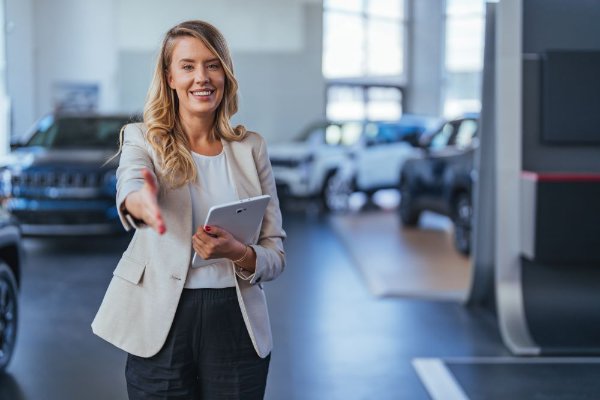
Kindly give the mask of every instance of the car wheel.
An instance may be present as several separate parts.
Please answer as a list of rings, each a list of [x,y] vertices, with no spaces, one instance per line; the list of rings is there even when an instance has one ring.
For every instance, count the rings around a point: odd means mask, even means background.
[[[0,371],[4,370],[8,365],[13,354],[16,341],[17,331],[18,303],[18,291],[15,278],[10,268],[5,263],[0,261]]]
[[[415,208],[413,199],[412,194],[410,190],[409,185],[406,181],[403,181],[400,186],[400,202],[398,207],[399,215],[401,221],[404,226],[408,226],[413,227],[417,225],[419,221],[421,212]]]
[[[352,180],[339,174],[334,172],[329,174],[325,181],[322,191],[322,201],[324,208],[328,211],[344,211],[348,209],[349,205],[349,198],[353,191],[353,184]]]
[[[465,255],[469,255],[471,250],[471,234],[472,216],[473,212],[470,195],[464,191],[458,195],[454,203],[454,227],[455,225],[454,240],[456,249],[461,253]]]

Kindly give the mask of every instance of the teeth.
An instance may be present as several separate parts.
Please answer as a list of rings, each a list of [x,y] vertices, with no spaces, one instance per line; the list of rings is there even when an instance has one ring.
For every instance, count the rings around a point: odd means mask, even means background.
[[[211,94],[211,91],[196,91],[191,93],[194,95],[199,96],[207,96]]]

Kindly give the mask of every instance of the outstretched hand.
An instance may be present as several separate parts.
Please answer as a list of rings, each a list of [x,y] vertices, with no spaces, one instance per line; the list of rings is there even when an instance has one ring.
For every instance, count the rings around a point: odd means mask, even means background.
[[[143,168],[142,173],[144,184],[141,189],[128,195],[125,201],[125,206],[130,214],[141,220],[161,235],[166,232],[166,228],[161,211],[158,205],[158,185],[154,177],[147,168]]]

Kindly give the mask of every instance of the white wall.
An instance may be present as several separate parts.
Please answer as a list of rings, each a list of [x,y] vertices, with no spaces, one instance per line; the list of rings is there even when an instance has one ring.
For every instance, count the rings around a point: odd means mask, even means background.
[[[163,34],[169,27],[182,20],[195,18],[208,20],[222,30],[232,49],[236,71],[240,79],[242,100],[239,121],[275,140],[296,133],[304,123],[323,117],[325,91],[321,71],[321,2],[317,0],[257,0],[250,2],[239,0],[174,0],[167,3],[159,0],[7,0],[7,20],[13,23],[15,32],[8,37],[9,93],[13,102],[13,131],[21,133],[40,116],[52,109],[52,86],[58,82],[98,83],[100,87],[99,111],[141,111],[158,48]]]
[[[320,5],[307,5],[303,16],[304,46],[301,51],[281,53],[267,52],[234,51],[233,57],[236,64],[236,73],[240,83],[240,112],[233,120],[245,124],[249,129],[259,131],[271,142],[284,141],[294,137],[308,124],[325,118],[325,82],[322,75],[322,10]]]
[[[9,100],[7,95],[6,68],[6,41],[5,39],[6,29],[0,31],[0,155],[6,154],[10,149],[9,145],[10,141],[9,138]],[[5,21],[5,6],[4,2],[0,2],[0,21]]]
[[[12,134],[25,132],[36,118],[34,89],[36,84],[34,69],[34,59],[33,0],[6,0],[5,5],[6,37],[6,53],[7,63],[6,67],[7,85],[7,91],[11,98],[11,130]]]
[[[263,51],[290,52],[301,51],[303,46],[302,3],[294,0],[254,0],[250,2],[243,0],[223,0],[219,1],[197,0],[170,0],[166,8],[164,0],[123,0],[118,2],[118,23],[117,27],[119,47],[123,50],[155,50],[167,30],[179,22],[192,19],[200,19],[214,24],[226,37],[232,51]]]
[[[95,83],[99,85],[99,110],[112,111],[116,109],[116,48],[113,1],[45,0],[6,0],[7,40],[7,60],[8,90],[12,105],[12,135],[21,134],[28,129],[35,120],[52,109],[53,101],[53,85],[63,82],[78,83]]]
[[[53,87],[56,83],[67,82],[98,83],[99,87],[99,110],[112,111],[116,108],[116,88],[115,84],[116,64],[116,45],[114,23],[114,2],[110,0],[98,1],[64,0],[34,0],[34,14],[35,68],[36,84],[35,88],[36,114],[44,113],[52,108]]]

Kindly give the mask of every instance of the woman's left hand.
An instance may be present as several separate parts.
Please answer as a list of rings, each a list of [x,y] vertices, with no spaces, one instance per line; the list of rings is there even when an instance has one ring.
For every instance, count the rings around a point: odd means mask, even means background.
[[[192,238],[192,245],[195,251],[205,260],[223,258],[228,258],[232,260],[236,260],[242,257],[246,250],[246,246],[233,237],[230,233],[225,230],[215,226],[205,226],[199,228]]]

